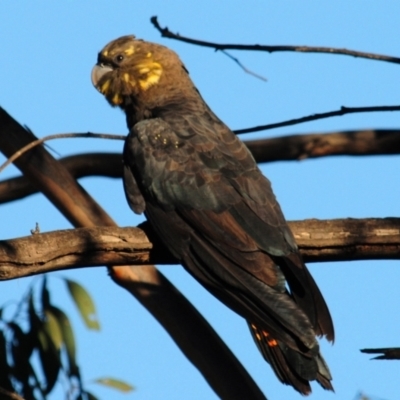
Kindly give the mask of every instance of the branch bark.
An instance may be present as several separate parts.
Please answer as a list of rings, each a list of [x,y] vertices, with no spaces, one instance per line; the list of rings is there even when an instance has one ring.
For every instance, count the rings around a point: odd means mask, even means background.
[[[88,153],[69,156],[59,159],[58,162],[62,164],[75,179],[77,179],[88,176],[101,176],[113,178],[122,178],[122,153]],[[23,198],[36,193],[39,191],[31,182],[31,180],[25,176],[21,176],[0,181],[0,204]]]
[[[341,48],[322,47],[295,45],[259,45],[223,44],[193,39],[171,32],[167,27],[163,28],[159,25],[157,16],[151,17],[151,22],[154,26],[161,34],[162,37],[172,39],[199,46],[212,48],[216,50],[236,50],[272,52],[295,52],[316,53],[337,54],[382,61],[400,64],[400,58],[396,57],[378,54],[362,52],[358,51]]]
[[[400,130],[396,129],[377,129],[375,130],[345,131],[341,132],[302,134],[298,134],[259,140],[249,141],[245,142],[253,154],[258,163],[266,162],[292,160],[299,160],[309,158],[344,155],[360,156],[373,155],[387,155],[400,154]]]
[[[110,227],[81,228],[73,230],[63,230],[15,239],[0,241],[0,280],[8,280],[36,274],[73,268],[96,266],[105,264],[124,265],[128,263],[139,266],[151,263],[164,264],[177,264],[178,262],[155,237],[150,225],[144,222],[139,228],[128,227],[122,228]],[[289,222],[305,262],[342,261],[372,259],[400,259],[400,218],[386,218],[382,219],[365,219],[309,220]]]
[[[301,160],[301,159],[343,155],[363,156],[368,155],[387,155],[400,154],[400,130],[378,129],[374,130],[349,131],[326,133],[301,134],[249,141],[245,142],[258,163],[278,161]],[[87,176],[103,176],[113,178],[122,178],[122,158],[120,153],[87,153],[63,158],[58,160],[69,172],[76,179]],[[28,178],[23,176],[0,181],[0,204],[26,197],[39,191],[30,183]]]
[[[115,282],[135,296],[161,324],[192,363],[196,366],[213,389],[222,399],[265,399],[265,397],[248,373],[208,323],[187,299],[153,266],[140,266],[135,268],[128,266],[109,267],[111,276]],[[63,166],[58,162],[42,147],[36,147],[16,160],[15,164],[36,188],[44,193],[49,199],[70,221],[76,227],[110,226],[115,227],[115,223],[106,213],[75,180]],[[37,139],[33,134],[29,132],[0,108],[0,150],[8,157],[30,142]]]

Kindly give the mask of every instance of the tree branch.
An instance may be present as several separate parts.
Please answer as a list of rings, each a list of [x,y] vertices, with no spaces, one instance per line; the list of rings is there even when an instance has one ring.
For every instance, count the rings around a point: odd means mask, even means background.
[[[112,279],[136,297],[167,331],[189,360],[196,366],[213,389],[221,398],[238,399],[265,399],[265,397],[248,373],[208,323],[187,299],[153,266],[140,266],[135,268],[128,266],[109,267]],[[77,227],[116,226],[114,222],[105,212],[75,180],[62,165],[58,162],[42,147],[36,147],[29,152],[23,155],[15,161],[15,164],[38,190],[42,191],[57,208]],[[24,128],[0,108],[0,150],[8,157],[30,142],[38,138]]]
[[[0,399],[5,400],[9,399],[10,400],[23,400],[25,399],[17,394],[18,393],[8,391],[1,387],[0,388]]]
[[[364,353],[371,354],[375,354],[384,353],[380,355],[372,358],[372,360],[400,360],[400,348],[377,348],[375,349],[361,349],[360,351]]]
[[[302,134],[250,141],[245,142],[258,163],[289,160],[296,160],[337,155],[351,155],[355,156],[400,154],[400,130],[378,129],[376,130],[352,131],[328,133]],[[87,176],[103,176],[113,178],[122,178],[122,155],[118,153],[87,153],[66,157],[58,160],[69,172],[76,179]],[[0,181],[0,204],[26,197],[39,191],[30,183],[28,178],[23,176]]]
[[[400,105],[395,105],[393,106],[380,106],[358,107],[351,107],[341,106],[339,110],[332,111],[321,113],[314,114],[307,116],[293,119],[276,123],[269,124],[257,126],[254,127],[236,130],[234,131],[236,134],[240,134],[256,132],[266,130],[289,126],[306,122],[338,116],[342,116],[346,114],[356,113],[377,112],[383,112],[400,111]]]
[[[139,266],[151,263],[164,264],[177,264],[178,262],[156,238],[150,226],[147,222],[136,228],[99,227],[57,231],[15,239],[0,241],[0,280],[8,280],[36,274],[73,268],[96,266],[106,264],[123,265],[127,263]],[[342,261],[372,259],[400,259],[400,218],[387,218],[383,219],[365,219],[309,220],[289,222],[305,262]]]
[[[394,129],[378,129],[374,130],[348,131],[341,132],[301,134],[277,137],[273,138],[250,141],[245,142],[258,163],[266,162],[290,160],[299,160],[318,157],[351,155],[355,156],[378,155],[387,155],[400,154],[400,130]],[[1,198],[1,183],[0,185],[0,200]]]
[[[153,16],[150,20],[156,29],[160,32],[162,37],[172,39],[191,44],[215,49],[216,51],[221,50],[236,50],[272,52],[293,52],[316,53],[336,54],[368,59],[393,63],[400,64],[400,58],[391,56],[377,54],[345,49],[341,48],[304,46],[296,45],[251,45],[229,44],[223,44],[193,39],[173,33],[166,27],[162,28],[159,24],[157,17]]]
[[[289,222],[289,224],[294,234],[295,238],[305,262],[347,261],[381,259],[400,259],[400,218],[384,218],[356,219],[349,218],[345,219],[323,220],[313,219]]]
[[[59,159],[58,162],[64,166],[75,179],[90,176],[101,176],[113,178],[122,178],[122,153],[87,153],[85,154],[73,155]],[[21,176],[0,181],[0,204],[23,198],[39,192],[26,176]]]
[[[11,164],[18,158],[33,148],[48,141],[57,139],[76,138],[90,138],[88,139],[97,138],[112,140],[116,140],[125,141],[126,135],[105,134],[99,133],[85,132],[87,133],[65,133],[49,135],[35,140],[27,144],[16,152],[3,163],[0,167],[0,173],[9,165]]]

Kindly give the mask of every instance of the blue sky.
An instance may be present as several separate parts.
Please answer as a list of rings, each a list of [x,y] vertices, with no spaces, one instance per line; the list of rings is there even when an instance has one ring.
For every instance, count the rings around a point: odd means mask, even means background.
[[[0,2],[0,32],[2,87],[0,91],[0,105],[20,122],[27,125],[40,137],[54,133],[91,131],[123,134],[127,131],[123,114],[109,106],[90,84],[90,72],[99,50],[112,39],[128,34],[167,45],[179,53],[201,93],[216,114],[233,129],[274,122],[347,106],[363,106],[400,104],[398,87],[399,65],[340,56],[288,53],[232,52],[246,67],[268,78],[267,84],[246,74],[224,54],[162,38],[149,22],[150,16],[157,15],[161,24],[184,35],[224,43],[321,45],[399,56],[398,24],[400,3],[394,0],[321,2],[308,0],[275,2],[258,0],[202,1],[89,1],[79,3],[40,1]],[[212,399],[217,398],[197,371],[180,352],[166,333],[142,307],[108,278],[104,267],[53,274],[50,280],[53,301],[69,312],[78,338],[78,354],[85,381],[109,375],[121,378],[135,385],[137,390],[131,395],[115,395],[106,389],[89,386],[101,399]],[[358,349],[366,347],[400,346],[400,327],[398,285],[400,274],[398,261],[357,262],[313,264],[309,266],[330,307],[336,327],[336,341],[334,346],[322,342],[323,353],[332,371],[336,395],[325,392],[314,384],[312,399],[353,399],[359,391],[387,400],[399,398],[398,363],[370,361]],[[400,156],[384,157],[341,157],[262,165],[263,170],[270,179],[287,219],[363,217],[399,216],[400,193],[398,177]],[[280,384],[258,352],[243,320],[214,299],[178,266],[165,266],[160,269],[202,312],[246,367],[270,400],[301,398],[293,390]],[[68,221],[40,194],[0,207],[0,239],[27,235],[38,221],[42,231],[70,228]],[[399,128],[400,113],[373,113],[347,116],[242,136],[243,140],[297,133],[324,132],[366,128]],[[126,204],[120,180],[102,178],[86,178],[80,181],[120,225],[136,225],[141,220],[132,214]],[[94,297],[102,326],[100,333],[87,332],[65,291],[59,276],[67,276],[82,283]],[[97,140],[77,139],[54,141],[50,144],[61,156],[92,151],[120,151],[123,143]],[[0,303],[20,298],[30,282],[30,278],[1,283]],[[16,175],[17,170],[9,166],[0,179]]]

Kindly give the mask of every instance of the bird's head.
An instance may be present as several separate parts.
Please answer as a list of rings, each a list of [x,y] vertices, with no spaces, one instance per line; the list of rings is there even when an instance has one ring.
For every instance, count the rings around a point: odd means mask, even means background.
[[[123,107],[132,100],[153,103],[162,101],[168,102],[167,96],[176,96],[180,86],[187,86],[188,76],[187,72],[179,58],[172,50],[160,45],[139,40],[132,36],[123,36],[109,43],[99,52],[97,62],[92,71],[92,82],[98,91],[103,94],[111,105]],[[150,104],[155,107],[159,105]]]

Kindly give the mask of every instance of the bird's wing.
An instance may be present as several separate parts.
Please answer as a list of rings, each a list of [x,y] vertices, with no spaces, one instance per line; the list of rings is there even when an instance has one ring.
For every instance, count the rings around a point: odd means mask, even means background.
[[[247,319],[263,324],[275,338],[282,340],[290,346],[297,347],[294,338],[299,338],[309,349],[315,345],[314,329],[318,330],[319,319],[318,311],[328,311],[319,291],[304,265],[296,254],[296,244],[272,192],[269,181],[262,175],[245,146],[222,123],[197,126],[194,120],[177,127],[157,118],[139,122],[128,137],[123,155],[128,174],[135,178],[146,199],[146,213],[163,240],[174,254],[181,259],[190,272],[220,299]],[[134,207],[129,190],[132,185],[125,184],[128,201]],[[285,277],[294,299],[286,293]],[[326,334],[329,327],[322,326],[321,333]]]
[[[132,210],[137,214],[142,214],[145,209],[145,201],[138,187],[136,180],[132,174],[131,170],[128,165],[124,164],[123,167],[123,179],[124,191],[128,201],[128,203]]]

